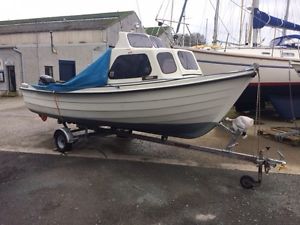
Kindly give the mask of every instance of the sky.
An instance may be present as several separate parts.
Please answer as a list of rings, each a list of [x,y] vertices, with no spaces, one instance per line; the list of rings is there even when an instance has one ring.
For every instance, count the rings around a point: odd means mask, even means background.
[[[0,21],[7,20],[47,17],[98,13],[124,11],[135,11],[141,20],[144,27],[155,26],[158,24],[155,20],[156,16],[161,19],[170,20],[171,16],[172,0],[110,0],[106,1],[100,0],[51,0],[47,1],[37,0],[9,0],[1,2],[1,6]],[[192,32],[198,32],[207,36],[208,41],[212,41],[214,10],[216,0],[188,0],[185,16],[185,21]],[[229,32],[229,41],[238,43],[240,26],[241,0],[220,0],[220,18],[218,32],[218,39],[225,41]],[[260,9],[268,13],[272,13],[274,16],[283,17],[284,15],[286,0],[260,0]],[[300,4],[299,0],[291,0],[290,13],[290,17],[294,23],[300,23],[300,17],[298,12],[300,11]],[[173,0],[173,20],[178,21],[184,1],[185,0]],[[245,8],[251,5],[252,0],[244,0],[244,17],[242,29],[243,31],[242,35],[244,40],[246,27],[248,20],[249,12]],[[274,34],[267,28],[261,31],[260,40],[269,40],[274,36],[278,35],[279,31]],[[181,32],[187,32],[186,27],[184,31],[182,26]],[[177,25],[172,23],[175,30]]]

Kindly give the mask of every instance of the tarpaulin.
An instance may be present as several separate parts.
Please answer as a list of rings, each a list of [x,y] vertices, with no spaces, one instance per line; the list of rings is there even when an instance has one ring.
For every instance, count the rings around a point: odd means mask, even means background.
[[[98,87],[105,86],[107,83],[109,68],[111,49],[109,49],[94,62],[73,78],[70,80],[64,83],[51,83],[46,85],[42,84],[34,85],[32,86],[38,89],[59,92],[65,92],[77,90],[87,88]]]

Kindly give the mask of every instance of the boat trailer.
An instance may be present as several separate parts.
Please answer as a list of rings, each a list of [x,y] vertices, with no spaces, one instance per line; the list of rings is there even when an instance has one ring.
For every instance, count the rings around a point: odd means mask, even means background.
[[[65,126],[56,130],[54,134],[54,140],[58,151],[64,153],[71,150],[73,144],[83,137],[87,138],[87,137],[92,135],[103,136],[115,135],[119,137],[135,139],[156,143],[164,145],[177,147],[197,151],[210,153],[218,155],[250,162],[254,163],[258,169],[257,179],[254,178],[248,175],[243,175],[240,179],[241,186],[246,189],[251,189],[259,186],[262,182],[263,170],[267,175],[271,168],[275,168],[278,164],[279,169],[285,167],[286,163],[282,154],[278,150],[279,158],[281,159],[274,159],[265,157],[263,153],[271,147],[266,147],[265,149],[259,150],[258,155],[252,155],[233,151],[234,143],[242,134],[241,132],[237,132],[226,126],[221,121],[220,126],[227,130],[232,134],[232,138],[229,142],[226,148],[222,149],[204,146],[197,146],[173,140],[169,140],[167,136],[153,136],[145,135],[140,132],[136,133],[131,130],[127,130],[108,127],[100,127],[89,129],[76,124],[78,128],[72,130],[68,127],[66,122],[57,121]]]

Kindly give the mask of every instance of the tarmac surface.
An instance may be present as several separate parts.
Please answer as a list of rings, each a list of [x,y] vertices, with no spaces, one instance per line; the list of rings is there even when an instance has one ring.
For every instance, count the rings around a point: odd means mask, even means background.
[[[0,98],[0,225],[29,224],[149,224],[157,225],[196,224],[300,224],[299,173],[300,149],[263,138],[259,139],[249,131],[249,139],[240,140],[236,150],[255,154],[257,147],[271,146],[270,156],[277,158],[276,150],[280,150],[285,155],[289,168],[279,171],[274,168],[269,176],[264,175],[262,186],[247,191],[239,185],[239,177],[245,174],[256,176],[255,165],[232,159],[142,141],[113,137],[93,137],[75,144],[72,151],[65,155],[56,152],[52,138],[55,129],[59,128],[55,120],[41,121],[39,117],[26,109],[21,98]],[[223,130],[216,129],[203,137],[188,141],[188,143],[218,147],[224,147],[229,137]],[[265,122],[260,126],[267,126],[283,122],[274,120]]]

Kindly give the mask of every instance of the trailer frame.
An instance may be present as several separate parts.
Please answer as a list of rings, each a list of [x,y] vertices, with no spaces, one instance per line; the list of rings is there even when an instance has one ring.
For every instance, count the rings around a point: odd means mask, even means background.
[[[189,144],[174,140],[169,140],[167,136],[159,136],[147,135],[143,133],[130,130],[121,129],[109,127],[102,127],[102,126],[90,128],[76,124],[78,129],[70,129],[65,121],[62,123],[63,127],[56,130],[54,134],[54,140],[58,151],[64,153],[72,149],[72,145],[83,137],[96,136],[105,136],[114,135],[121,137],[141,140],[158,144],[177,147],[190,150],[209,153],[254,163],[258,167],[257,179],[254,178],[248,175],[243,175],[240,179],[241,186],[246,189],[251,189],[259,186],[262,182],[263,170],[267,175],[271,169],[279,165],[279,169],[283,167],[287,164],[283,157],[282,153],[278,152],[280,159],[276,159],[265,157],[264,152],[269,150],[270,146],[260,150],[257,155],[246,154],[239,152],[235,152],[232,147],[234,142],[241,136],[241,132],[236,132],[226,126],[222,123],[219,125],[231,133],[232,137],[225,149],[205,146],[200,146]]]

